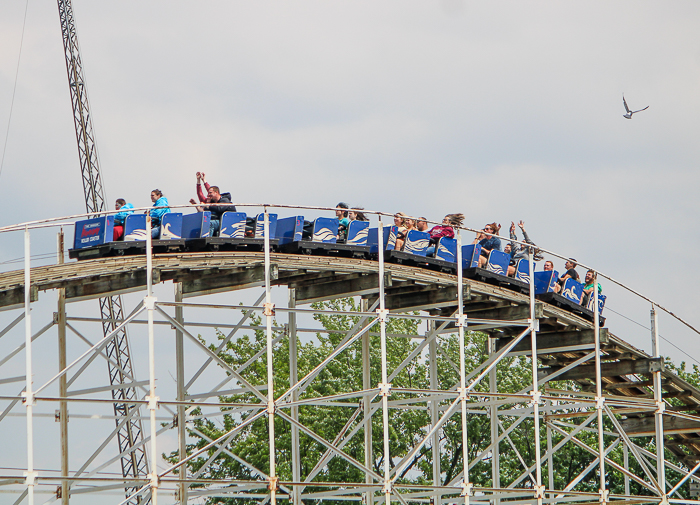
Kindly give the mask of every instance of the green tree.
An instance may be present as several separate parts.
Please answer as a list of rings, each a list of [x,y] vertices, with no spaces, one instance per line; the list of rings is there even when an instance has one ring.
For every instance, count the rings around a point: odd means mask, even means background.
[[[254,480],[269,472],[268,420],[265,414],[246,427],[227,446],[240,460],[222,451],[201,473],[200,478],[214,479]],[[392,390],[391,401],[409,401],[411,408],[389,410],[389,461],[391,469],[425,437],[431,424],[426,395]],[[331,360],[301,394],[302,400],[362,391],[362,351],[360,339]],[[364,326],[359,315],[318,313],[313,317],[324,328],[312,338],[301,338],[298,343],[298,372],[301,379],[324,361],[356,325]],[[336,403],[328,402],[320,406],[303,405],[298,408],[299,422],[330,443],[345,426],[350,430],[362,422],[361,398],[352,396]],[[528,467],[535,464],[534,421],[530,418],[521,421],[499,445],[501,487],[509,486]],[[440,429],[441,484],[449,484],[461,474],[463,449],[461,418],[457,411]],[[411,339],[410,335],[417,335],[422,321],[410,318],[389,318],[387,325],[387,363],[390,374],[419,346],[420,339]],[[238,411],[221,407],[223,415],[218,418],[196,418],[190,434],[197,442],[188,446],[188,455],[208,444],[199,433],[210,439],[218,438],[260,410]],[[266,334],[259,316],[251,314],[251,320],[258,329],[229,342],[218,356],[236,370],[266,348]],[[588,451],[570,442],[554,455],[555,487],[560,490],[596,458]],[[496,370],[499,391],[511,393],[527,389],[532,383],[532,365],[529,358],[511,357],[501,361]],[[436,337],[443,354],[437,358],[438,389],[448,390],[458,384],[459,342],[456,333]],[[292,428],[286,420],[275,416],[276,472],[281,481],[292,481]],[[427,347],[391,380],[392,388],[423,390],[430,386]],[[335,455],[323,465],[313,480],[316,484],[364,481],[362,471]],[[491,443],[490,417],[471,413],[468,417],[468,461],[474,461]],[[399,476],[400,483],[433,484],[432,451],[427,442]],[[280,337],[273,354],[275,399],[289,389],[289,337],[277,331],[274,338]],[[308,476],[327,451],[327,447],[301,431],[299,445],[302,480]],[[477,332],[465,332],[466,370],[470,373],[485,361],[487,335]],[[379,324],[369,329],[370,349],[370,388],[376,388],[381,381],[381,366]],[[372,470],[381,475],[383,470],[382,414],[372,416],[373,448]],[[470,480],[476,486],[491,487],[491,454],[487,452],[470,470]],[[240,374],[252,385],[265,387],[268,383],[265,353]],[[364,432],[362,427],[341,449],[358,462],[364,463]],[[360,311],[356,299],[348,298],[314,304],[315,309],[348,312]],[[523,403],[499,405],[499,419],[504,430],[520,419],[515,408],[523,408]],[[250,392],[220,397],[222,403],[260,403]],[[624,478],[618,473],[608,472],[608,486],[611,493],[624,493]],[[599,486],[597,472],[590,472],[575,489],[596,492]],[[190,462],[189,471],[197,474],[217,450],[213,448]],[[597,448],[597,433],[583,430],[576,437],[590,447]],[[581,384],[568,381],[548,384],[551,388],[581,391]],[[483,408],[483,397],[469,396],[469,410]],[[546,427],[540,423],[541,454],[546,451]],[[584,416],[567,418],[569,431],[584,421]],[[474,393],[489,391],[488,377],[475,386]],[[608,456],[622,465],[622,450],[620,445]],[[244,499],[211,499],[210,503],[247,503]],[[697,385],[698,370],[689,373],[683,371]],[[554,446],[564,437],[556,432],[552,437]],[[586,409],[568,408],[565,412],[580,414]],[[533,487],[527,477],[517,487]],[[441,401],[440,406],[445,407],[454,401],[454,397]],[[641,486],[632,482],[632,492],[642,492]],[[632,470],[641,476],[641,469],[632,461]],[[613,424],[607,419],[604,429],[613,431]],[[172,461],[178,461],[175,451],[167,457]],[[543,482],[547,484],[547,472],[543,467]],[[653,451],[653,438],[645,444]],[[214,351],[218,343],[210,341],[209,346]],[[375,405],[382,400],[376,395],[372,400]],[[281,406],[282,411],[288,415],[291,409]],[[217,332],[218,340],[225,338],[221,332]],[[606,437],[606,444],[612,443],[612,437]],[[305,490],[321,489],[310,486]]]

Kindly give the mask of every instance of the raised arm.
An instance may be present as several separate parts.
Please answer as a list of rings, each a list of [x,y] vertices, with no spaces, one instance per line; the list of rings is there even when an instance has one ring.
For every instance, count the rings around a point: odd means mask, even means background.
[[[518,225],[521,229],[523,234],[524,239],[524,243],[525,242],[532,245],[536,245],[529,237],[524,227],[524,221],[521,220]]]
[[[509,231],[511,242],[510,241],[511,251],[511,255],[519,250],[521,246],[520,245],[515,243],[514,241],[517,240],[517,236],[515,232],[515,223],[511,221],[510,231]]]

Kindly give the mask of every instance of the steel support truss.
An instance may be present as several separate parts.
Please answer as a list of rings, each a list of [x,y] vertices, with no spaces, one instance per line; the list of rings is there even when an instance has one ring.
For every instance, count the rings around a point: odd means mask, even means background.
[[[142,427],[139,418],[130,416],[131,401],[136,398],[136,390],[125,385],[129,376],[133,375],[128,335],[125,327],[115,332],[116,322],[123,319],[123,303],[120,295],[99,298],[100,313],[102,318],[103,335],[112,334],[113,338],[107,345],[109,379],[112,386],[122,386],[111,389],[116,422],[119,427],[116,436],[120,453],[126,454],[121,460],[122,475],[126,478],[137,478],[145,476],[148,472],[148,462],[144,450],[137,448],[142,440]],[[64,50],[69,88],[71,99],[84,195],[87,212],[93,213],[107,210],[105,199],[105,191],[101,175],[89,103],[72,4],[71,0],[57,0]],[[136,490],[128,486],[125,490],[128,496]],[[138,497],[132,504],[143,503],[142,497]],[[68,489],[63,492],[65,504],[67,499]],[[66,417],[68,412],[61,412]]]
[[[13,496],[12,503],[37,503],[37,493],[49,494],[67,503],[89,497],[89,502],[128,503],[140,498],[182,503],[229,498],[255,503],[432,503],[692,503],[682,486],[688,481],[698,482],[697,469],[665,458],[663,421],[688,415],[669,411],[662,397],[662,372],[653,373],[653,398],[609,395],[602,376],[599,320],[594,320],[595,348],[543,379],[538,372],[538,331],[534,286],[527,296],[531,315],[527,319],[500,321],[468,318],[464,312],[464,285],[461,256],[457,258],[457,302],[451,315],[430,311],[409,314],[389,311],[385,304],[385,264],[381,254],[377,264],[379,285],[376,302],[362,301],[360,312],[311,308],[298,302],[293,288],[288,290],[286,306],[275,306],[271,279],[272,261],[266,246],[264,290],[252,305],[188,298],[176,282],[173,300],[159,300],[153,295],[151,244],[147,246],[147,289],[126,317],[107,314],[93,321],[101,331],[86,332],[90,318],[70,316],[61,291],[55,318],[32,313],[28,288],[23,311],[0,331],[4,340],[24,326],[24,340],[0,360],[0,387],[23,383],[22,392],[0,395],[0,423],[20,414],[26,420],[26,465],[0,464],[0,490]],[[143,344],[145,368],[134,371],[110,350],[110,342],[128,326],[147,329]],[[362,364],[356,387],[324,395],[318,393],[331,368],[352,353],[359,353]],[[101,385],[90,364],[105,360],[135,393],[118,401],[127,409],[109,417],[102,407],[115,404],[113,383]],[[59,338],[58,366],[56,374],[36,374],[32,350],[55,326]],[[53,408],[60,428],[56,442],[61,459],[55,464],[36,443],[37,423],[45,423]],[[231,365],[223,353],[252,330],[264,333],[264,344],[243,364]],[[555,388],[548,383],[581,365],[595,364],[595,392],[574,387]],[[647,412],[655,418],[653,449],[625,431],[622,416]],[[517,345],[529,341],[529,370],[517,390],[504,388]],[[300,345],[312,345],[314,333],[340,334],[333,348],[324,349],[314,367],[299,363]],[[101,414],[71,416],[76,422],[117,420],[115,429],[91,433],[71,431],[68,410],[85,411],[85,406]],[[304,411],[344,411],[335,433],[320,433],[317,425],[305,423]],[[153,462],[149,474],[125,477],[114,466],[148,450]],[[425,412],[423,424],[399,435],[411,438],[411,443],[395,445],[397,413]],[[147,424],[141,441],[131,440],[115,455],[107,449],[127,423]],[[313,325],[312,316],[356,316],[350,330],[330,330]],[[393,319],[422,320],[423,334],[396,334],[386,330]],[[426,368],[427,387],[397,385],[397,380],[418,364]],[[468,338],[475,327],[489,335],[482,355],[475,362]],[[331,464],[353,469],[354,480],[331,482],[324,478]],[[255,455],[235,444],[262,425],[266,426],[266,436],[257,439]],[[565,450],[577,455],[580,464],[572,474],[554,464]],[[2,370],[24,353],[25,376],[10,376]],[[415,344],[399,361],[392,353],[392,342],[409,339]],[[280,385],[273,362],[280,356],[290,369],[288,382]],[[651,313],[654,356],[660,356],[657,315],[653,306]],[[245,477],[215,477],[224,459]],[[83,345],[83,351],[68,360],[66,342]],[[497,346],[495,340],[506,327],[513,337],[506,345]],[[158,366],[170,347],[175,357],[171,367]],[[616,480],[624,483],[624,492],[612,493],[609,485]],[[30,286],[32,272],[28,259],[25,265],[25,286]],[[290,437],[290,454],[282,454],[280,442]],[[220,330],[219,343],[200,332]],[[131,490],[126,500],[113,494],[126,488]],[[25,231],[26,255],[29,259],[30,231]],[[80,461],[69,459],[80,445]],[[175,455],[166,462],[161,456],[165,451]],[[32,323],[46,324],[33,334]],[[270,222],[265,209],[265,237]],[[448,452],[455,465],[441,458]],[[304,451],[313,445],[314,456]],[[196,322],[189,314],[205,318]],[[175,388],[163,387],[174,380]]]

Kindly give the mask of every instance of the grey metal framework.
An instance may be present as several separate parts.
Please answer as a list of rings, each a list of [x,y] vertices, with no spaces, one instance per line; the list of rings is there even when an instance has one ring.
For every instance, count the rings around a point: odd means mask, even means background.
[[[23,406],[27,429],[27,468],[0,471],[0,489],[16,495],[18,504],[25,494],[33,505],[36,493],[70,488],[70,501],[85,495],[105,503],[124,503],[149,494],[153,502],[201,503],[204,498],[239,498],[255,503],[298,503],[350,501],[369,503],[626,503],[700,503],[687,497],[686,482],[700,482],[695,473],[700,467],[700,391],[664,368],[659,343],[657,311],[668,311],[650,300],[653,352],[649,356],[600,326],[600,317],[590,321],[536,298],[532,284],[528,294],[464,277],[459,256],[457,275],[410,266],[358,259],[271,253],[268,240],[263,252],[192,253],[152,255],[148,237],[146,257],[122,257],[66,263],[30,268],[30,226],[25,227],[25,269],[0,275],[0,308],[19,312],[0,332],[3,339],[24,330],[24,341],[0,361],[0,387],[24,381],[22,394],[0,394],[0,423]],[[124,455],[107,456],[105,450],[116,433],[94,439],[94,452],[79,465],[54,465],[42,449],[42,470],[35,469],[35,422],[41,407],[57,408],[65,420],[70,409],[115,403],[105,396],[112,386],[95,384],[98,378],[90,375],[91,389],[70,390],[75,378],[88,373],[91,361],[104,359],[117,367],[116,358],[103,351],[118,331],[133,325],[147,328],[147,367],[127,379],[138,394],[130,401],[129,419],[148,420],[141,448],[149,447],[152,471],[146,476],[123,477],[104,473]],[[322,330],[305,326],[311,314],[344,312],[309,308],[309,302],[350,296],[363,298],[358,322],[312,371],[299,378],[298,336]],[[75,325],[107,322],[68,313],[65,303],[104,296],[115,291],[144,292],[127,317],[108,319],[110,331],[96,342],[88,339]],[[308,385],[320,380],[326,366],[359,343],[362,361],[361,390],[323,397],[309,395]],[[252,313],[261,315],[266,347],[240,368],[232,368],[217,352],[252,326],[248,320]],[[407,338],[386,333],[388,320],[407,317],[427,321],[425,334],[412,337],[419,345],[401,364],[390,368],[387,348],[392,339]],[[417,443],[402,453],[390,453],[390,413],[417,409],[427,412],[429,420],[417,435]],[[232,441],[255,421],[267,419],[269,466],[263,468],[234,451]],[[459,420],[463,464],[449,482],[441,482],[439,434],[447,422]],[[58,372],[34,385],[33,341],[55,326],[59,338]],[[351,409],[350,421],[331,436],[322,436],[303,423],[298,410],[330,406]],[[495,371],[512,356],[532,356],[529,384],[517,393],[500,390]],[[559,470],[553,463],[556,452],[572,445],[591,455],[589,466],[559,487],[553,485]],[[202,479],[201,474],[223,453],[251,472],[250,480]],[[424,360],[430,371],[430,388],[403,388],[391,385],[395,377],[415,360]],[[278,479],[276,422],[290,426],[292,481]],[[35,334],[31,323],[42,316],[29,311],[41,291],[58,291],[58,313]],[[465,331],[480,331],[489,334],[487,353],[475,367],[466,367]],[[407,484],[399,477],[413,460],[431,454],[434,482]],[[335,458],[357,469],[362,477],[352,482],[325,482],[317,478]],[[472,415],[488,419],[490,429],[480,454],[470,458],[468,421]],[[193,427],[196,419],[218,420],[225,408],[234,422],[215,440]],[[325,449],[312,470],[301,467],[299,437],[309,437]],[[273,357],[282,351],[289,363],[290,383],[285,392],[275,395]],[[528,463],[511,441],[514,429],[527,429],[533,442],[534,464]],[[522,462],[518,476],[502,483],[501,456],[505,446]],[[156,345],[175,347],[175,377],[162,375]],[[256,302],[247,305],[199,297],[261,290]],[[203,344],[196,333],[207,328],[229,332],[216,351]],[[259,359],[266,364],[267,383],[251,384],[242,373]],[[380,380],[371,379],[372,330],[379,325]],[[487,457],[491,462],[490,486],[476,485],[470,471]],[[89,343],[89,348],[69,361],[66,356],[67,332]],[[382,469],[374,469],[373,439],[380,434],[370,428],[373,419],[381,419]],[[456,334],[460,359],[452,360],[441,347],[440,335]],[[24,352],[26,375],[11,378],[2,369]],[[155,299],[153,285],[168,281],[175,285],[173,300]],[[65,454],[77,441],[62,422],[57,443]],[[459,378],[450,386],[437,382],[437,367],[451,367]],[[273,304],[273,286],[288,287],[287,307]],[[625,493],[610,493],[607,481],[614,475],[624,480]],[[219,396],[246,392],[253,399],[223,404]],[[345,448],[353,439],[362,441],[364,457],[354,457]],[[179,461],[170,464],[159,458],[164,449],[179,449]],[[125,501],[108,494],[121,486],[135,490]],[[555,389],[551,381],[577,381],[578,389]],[[207,460],[194,474],[186,464],[201,456]],[[580,487],[598,473],[598,490]],[[280,334],[274,320],[286,317],[285,331]],[[618,463],[611,453],[623,450],[625,463]],[[167,439],[172,429],[178,434],[175,448]],[[204,312],[210,315],[200,322],[187,317]],[[596,442],[590,445],[582,434],[594,434]],[[162,386],[173,379],[177,386],[171,390]],[[264,207],[267,238],[269,207]],[[87,433],[80,433],[79,441],[85,445]],[[199,440],[204,447],[186,449]],[[652,437],[654,445],[639,443]]]
[[[88,213],[106,211],[105,196],[95,142],[93,128],[73,12],[71,0],[58,0],[58,7],[75,128],[86,207]],[[127,477],[136,477],[145,476],[148,472],[148,462],[144,451],[139,444],[142,440],[142,430],[140,420],[129,415],[133,405],[128,403],[136,398],[136,390],[131,387],[116,387],[111,390],[114,403],[115,421],[118,427],[117,436],[119,452],[125,455],[121,458],[122,476]],[[99,299],[100,310],[104,335],[114,335],[106,347],[110,385],[119,386],[132,381],[128,378],[133,376],[126,328],[118,329],[116,322],[123,319],[122,300],[120,296],[108,296]],[[136,490],[132,488],[126,488],[127,496]],[[135,503],[141,503],[143,499],[139,498]]]

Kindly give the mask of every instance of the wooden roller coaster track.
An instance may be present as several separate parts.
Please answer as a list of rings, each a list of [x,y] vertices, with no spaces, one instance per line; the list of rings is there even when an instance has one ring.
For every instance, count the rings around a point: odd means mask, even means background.
[[[665,368],[662,358],[651,356],[629,344],[606,328],[599,329],[601,355],[600,369],[605,397],[614,400],[635,399],[635,405],[624,407],[616,406],[610,410],[621,417],[619,422],[627,437],[655,435],[655,413],[659,410],[655,398],[653,374],[660,373],[663,399],[676,399],[663,410],[663,434],[667,450],[690,469],[700,462],[700,390]],[[361,259],[269,253],[270,284],[294,288],[297,305],[343,297],[360,296],[367,300],[369,306],[378,299],[380,291],[378,262]],[[594,323],[562,307],[536,300],[534,307],[537,328],[538,380],[543,384],[555,380],[572,380],[580,385],[581,395],[595,397],[597,369],[590,356],[595,347]],[[162,283],[168,281],[179,283],[183,298],[256,287],[265,285],[265,254],[261,252],[209,252],[152,255],[152,283]],[[36,300],[44,290],[63,289],[67,302],[90,299],[143,290],[148,283],[147,257],[143,256],[126,256],[91,260],[31,268],[31,299]],[[393,312],[422,311],[447,318],[454,315],[458,307],[457,275],[405,265],[385,263],[383,288],[385,308]],[[527,322],[531,315],[530,297],[507,287],[474,279],[464,279],[462,293],[466,329],[484,331],[492,337],[497,351],[506,347],[523,329],[512,323]],[[24,298],[24,270],[0,274],[0,310],[22,306]],[[532,355],[530,343],[526,338],[509,350],[509,355]],[[545,414],[544,418],[556,418],[557,414]],[[457,327],[453,321],[444,330]]]

